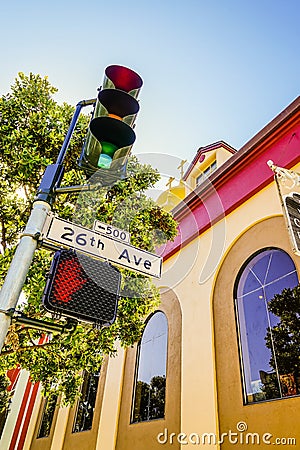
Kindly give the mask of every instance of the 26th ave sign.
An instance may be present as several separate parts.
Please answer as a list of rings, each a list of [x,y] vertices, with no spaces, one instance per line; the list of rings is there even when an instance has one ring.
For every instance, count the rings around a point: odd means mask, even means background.
[[[42,246],[49,248],[72,248],[78,251],[97,258],[107,260],[116,264],[141,273],[158,278],[162,277],[161,276],[162,258],[149,252],[136,248],[128,243],[117,240],[92,230],[62,219],[58,218],[51,214],[45,224],[42,234]]]

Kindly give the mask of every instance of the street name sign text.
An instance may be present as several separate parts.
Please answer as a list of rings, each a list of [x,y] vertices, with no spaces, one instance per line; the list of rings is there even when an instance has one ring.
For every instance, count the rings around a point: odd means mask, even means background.
[[[152,253],[139,249],[126,242],[123,242],[110,236],[102,234],[94,230],[89,229],[57,217],[51,214],[44,227],[42,234],[42,245],[49,248],[72,248],[78,251],[97,258],[107,260],[134,271],[142,273],[157,278],[161,278],[162,258]]]
[[[124,230],[122,230],[109,224],[104,223],[97,220],[96,219],[93,225],[93,230],[105,235],[114,239],[117,239],[123,242],[127,242],[130,243],[130,233]]]

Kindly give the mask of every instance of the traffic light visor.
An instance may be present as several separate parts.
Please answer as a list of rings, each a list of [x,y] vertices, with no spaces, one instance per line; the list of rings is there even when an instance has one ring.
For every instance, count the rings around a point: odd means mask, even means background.
[[[132,128],[123,122],[117,119],[105,116],[101,116],[91,120],[90,126],[90,130],[94,137],[101,143],[104,141],[112,144],[119,148],[130,146],[135,142],[135,134]]]
[[[99,92],[98,97],[99,105],[103,105],[107,112],[107,115],[111,116],[112,115],[116,116],[121,119],[127,116],[131,116],[137,114],[139,110],[139,104],[137,100],[133,97],[125,92],[121,90],[115,89],[104,89]]]
[[[116,89],[120,89],[126,92],[129,92],[134,90],[138,90],[142,87],[143,83],[142,79],[137,73],[130,69],[126,67],[117,65],[111,65],[106,68],[105,73],[106,77],[112,82]]]

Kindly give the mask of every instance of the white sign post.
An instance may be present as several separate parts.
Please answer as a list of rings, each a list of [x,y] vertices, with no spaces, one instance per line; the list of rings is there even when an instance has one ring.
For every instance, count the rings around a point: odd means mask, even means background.
[[[78,251],[96,258],[107,260],[116,264],[141,273],[157,278],[161,278],[162,259],[161,257],[146,251],[138,249],[130,244],[100,233],[65,220],[58,218],[53,215],[49,215],[49,219],[47,220],[42,233],[42,245],[49,248],[72,248]]]

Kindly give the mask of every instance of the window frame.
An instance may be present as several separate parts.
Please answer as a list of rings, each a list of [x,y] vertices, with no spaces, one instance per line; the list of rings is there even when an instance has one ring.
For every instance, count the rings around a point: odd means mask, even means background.
[[[76,406],[72,427],[72,434],[83,433],[92,430],[94,422],[95,411],[98,392],[100,379],[101,369],[99,371],[94,373],[89,373],[86,369],[83,373],[83,381],[81,387],[81,396],[78,400]],[[81,420],[85,426],[85,421],[86,417],[84,412],[81,414],[80,410],[85,402],[90,402],[92,410],[90,414],[91,418],[91,422],[89,427],[82,429],[77,429]],[[91,403],[90,392],[93,382],[95,391],[92,397],[92,405]]]
[[[47,397],[43,399],[43,403],[42,412],[39,423],[36,439],[40,440],[41,439],[45,439],[50,437],[54,425],[55,419],[55,414],[60,403],[60,399],[58,395],[53,394],[51,397]],[[48,402],[51,401],[51,403]]]
[[[203,183],[217,168],[217,160],[215,159],[212,163],[205,168],[196,178],[196,187]]]
[[[136,425],[142,423],[155,421],[160,420],[164,420],[166,415],[167,381],[168,364],[169,342],[169,324],[167,316],[165,312],[161,310],[157,310],[147,317],[147,318],[143,333],[137,345],[135,360],[135,364],[133,382],[133,386],[131,402],[130,415],[130,425]],[[139,368],[140,364],[141,348],[142,339],[143,339],[146,328],[151,320],[157,313],[163,314],[166,324],[166,331],[167,337],[165,357],[165,382],[164,405],[164,413],[163,417],[155,418],[151,418],[143,420],[137,421],[134,420],[135,404],[137,389],[137,385]]]
[[[254,401],[249,401],[248,396],[251,394],[247,394],[245,362],[244,352],[248,350],[243,348],[242,336],[241,329],[240,318],[238,302],[238,295],[237,295],[240,282],[245,271],[250,262],[256,258],[259,255],[268,251],[279,251],[288,256],[293,264],[298,281],[298,285],[300,282],[300,280],[296,265],[290,254],[286,251],[279,247],[272,246],[262,248],[253,253],[248,257],[239,270],[234,283],[234,289],[233,293],[234,307],[236,329],[236,333],[238,344],[239,361],[240,369],[240,376],[242,388],[243,398],[243,405],[253,405],[267,402],[277,400],[281,400],[300,396],[300,394],[289,396],[283,396],[272,398],[267,398]],[[272,299],[268,299],[269,302]]]

